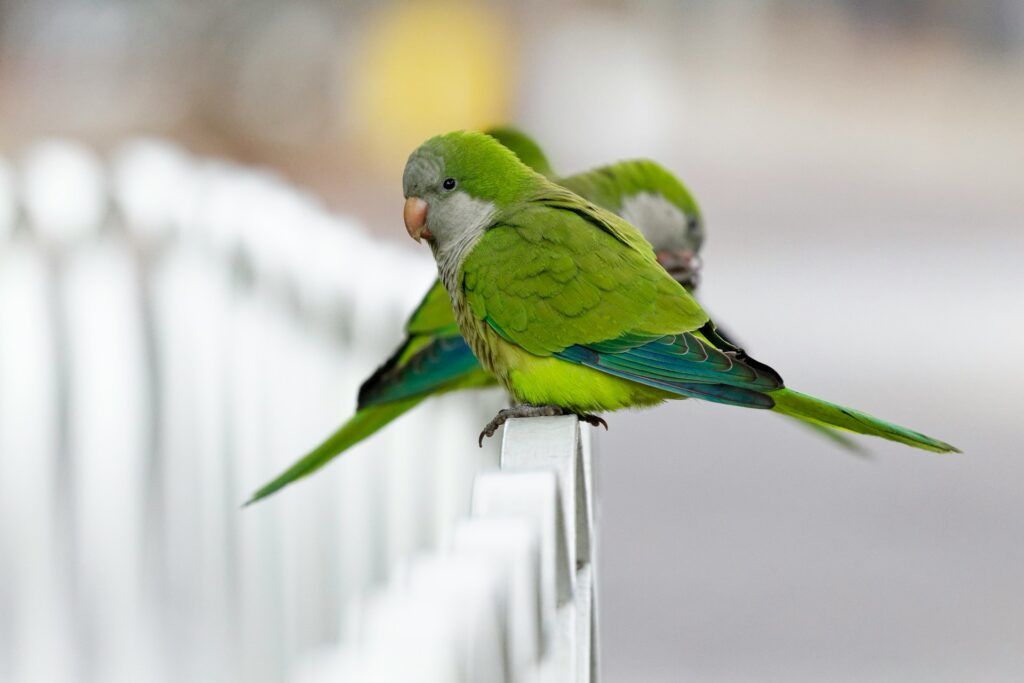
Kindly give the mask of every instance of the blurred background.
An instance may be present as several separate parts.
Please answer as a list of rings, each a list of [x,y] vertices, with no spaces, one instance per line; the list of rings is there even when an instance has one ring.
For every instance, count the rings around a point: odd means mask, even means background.
[[[407,243],[399,219],[403,161],[416,144],[437,132],[512,122],[536,137],[563,174],[622,158],[652,156],[677,173],[698,196],[709,228],[701,299],[721,323],[794,386],[911,426],[961,446],[965,456],[939,457],[865,439],[871,458],[855,458],[774,417],[691,402],[610,417],[611,431],[597,435],[603,674],[607,681],[1016,681],[1024,678],[1024,465],[1020,446],[1024,334],[1024,4],[1018,0],[859,0],[456,2],[0,0],[0,620],[0,680],[287,680],[345,633],[341,604],[412,551],[437,544],[462,508],[471,471],[494,462],[472,447],[477,423],[502,400],[444,399],[262,507],[238,512],[245,495],[349,415],[359,380],[381,360],[432,275],[430,254]],[[411,471],[450,492],[448,506],[424,517],[422,499],[394,506],[380,493]],[[203,244],[206,257],[179,250],[182,233]],[[231,580],[240,564],[261,568],[239,585]],[[423,433],[438,455],[416,459]],[[371,470],[369,491],[346,485]]]

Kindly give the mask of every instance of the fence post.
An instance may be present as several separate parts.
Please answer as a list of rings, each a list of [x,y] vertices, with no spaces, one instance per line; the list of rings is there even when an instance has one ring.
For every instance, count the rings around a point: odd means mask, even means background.
[[[558,479],[560,512],[559,517],[559,535],[565,540],[567,552],[557,558],[568,566],[558,568],[557,577],[568,576],[568,581],[561,580],[558,587],[559,608],[554,643],[569,643],[569,652],[553,654],[556,661],[563,657],[571,658],[559,667],[567,677],[556,680],[596,681],[597,644],[594,570],[593,483],[590,451],[582,442],[578,420],[573,416],[511,419],[504,428],[501,467],[504,472],[542,470],[554,470]]]

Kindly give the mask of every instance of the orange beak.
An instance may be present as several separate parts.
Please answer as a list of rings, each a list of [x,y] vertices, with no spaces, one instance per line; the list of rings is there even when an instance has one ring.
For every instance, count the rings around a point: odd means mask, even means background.
[[[426,202],[420,198],[416,197],[410,197],[406,199],[404,210],[404,221],[409,236],[419,243],[422,238],[432,239],[433,235],[426,226],[427,212],[428,207]]]

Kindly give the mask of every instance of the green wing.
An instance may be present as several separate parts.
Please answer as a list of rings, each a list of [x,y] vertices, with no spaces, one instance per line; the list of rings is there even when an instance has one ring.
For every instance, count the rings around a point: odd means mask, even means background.
[[[413,312],[406,324],[406,332],[410,335],[442,335],[459,334],[452,310],[449,296],[443,285],[439,280],[435,280],[421,302]]]
[[[497,383],[480,365],[469,346],[461,336],[457,334],[453,336],[433,336],[419,335],[410,337],[404,345],[361,386],[358,396],[357,410],[414,397],[424,398],[456,389],[479,387],[492,385]],[[412,354],[407,350],[414,345],[421,348]]]
[[[465,261],[463,281],[467,299],[475,315],[490,324],[506,338],[536,355],[547,356],[576,344],[612,340],[626,334],[654,337],[699,329],[709,321],[705,313],[690,295],[657,264],[652,250],[637,230],[614,215],[559,188],[551,187],[508,220],[489,229]]]
[[[480,365],[461,336],[454,318],[448,294],[440,281],[436,280],[406,323],[406,340],[361,386],[358,394],[357,409],[418,396],[423,397],[445,390],[469,373],[481,370]],[[472,384],[476,386],[482,383],[477,379]]]

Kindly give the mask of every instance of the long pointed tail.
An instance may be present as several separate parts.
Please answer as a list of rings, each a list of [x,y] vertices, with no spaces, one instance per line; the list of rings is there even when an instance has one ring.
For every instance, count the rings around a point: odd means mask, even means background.
[[[842,429],[862,434],[876,436],[914,447],[939,453],[960,452],[956,447],[903,427],[887,422],[864,413],[788,389],[782,389],[769,394],[775,402],[774,411],[811,423]]]
[[[863,457],[869,457],[869,450],[851,436],[844,430],[809,421],[798,417],[792,417],[792,422],[801,428],[812,432],[819,437],[827,440],[833,445],[843,449],[854,456]]]
[[[315,472],[340,454],[371,435],[424,400],[427,396],[420,396],[398,401],[364,407],[319,445],[270,482],[255,492],[245,504],[247,506],[271,495],[288,485]]]

